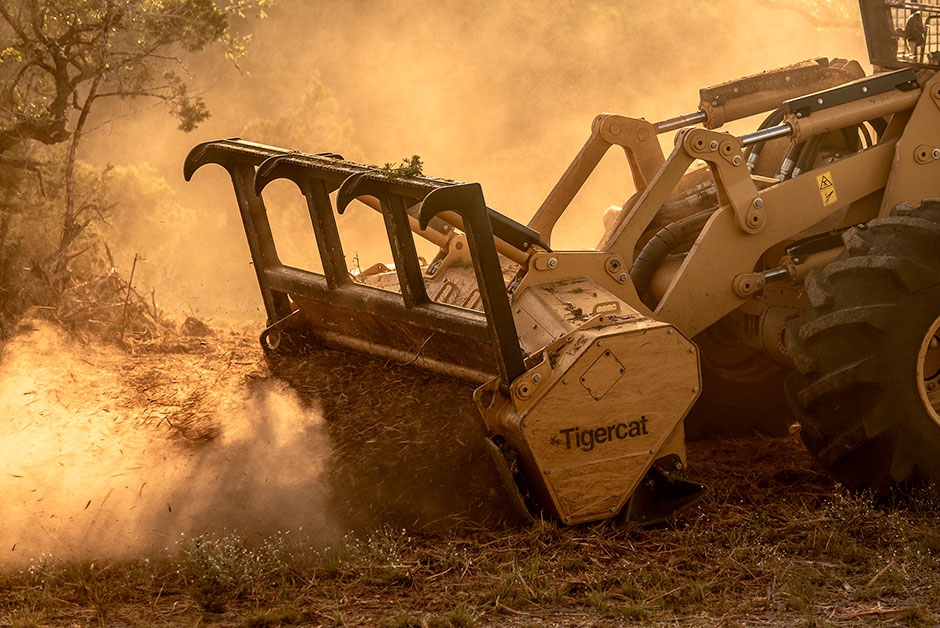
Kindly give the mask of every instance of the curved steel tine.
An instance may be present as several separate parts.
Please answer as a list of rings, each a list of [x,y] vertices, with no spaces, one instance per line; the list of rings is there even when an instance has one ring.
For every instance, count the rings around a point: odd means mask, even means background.
[[[240,139],[236,137],[223,140],[214,140],[205,142],[198,144],[191,149],[184,160],[183,167],[183,172],[184,180],[188,182],[196,171],[204,165],[211,163],[215,163],[221,165],[229,171],[229,167],[225,160],[221,159],[218,151],[213,149],[218,149],[219,145],[225,142],[236,141]]]
[[[289,152],[288,154],[276,155],[265,159],[258,167],[254,176],[253,187],[256,194],[260,195],[264,188],[273,181],[281,177],[278,171],[278,166],[287,158],[291,156]]]
[[[433,217],[444,211],[453,211],[459,214],[466,220],[477,213],[473,208],[479,205],[485,213],[486,209],[481,186],[477,183],[469,183],[444,187],[433,190],[423,199],[419,212],[419,224],[422,229],[426,229]]]
[[[393,257],[395,262],[401,293],[407,307],[425,303],[428,299],[409,221],[405,199],[390,193],[387,180],[377,178],[371,173],[364,172],[348,176],[340,186],[337,194],[336,205],[337,212],[342,214],[353,200],[364,195],[374,196],[379,199]]]
[[[336,200],[336,209],[339,214],[343,214],[350,203],[358,197],[365,194],[374,195],[383,192],[375,181],[366,176],[370,173],[362,172],[351,175],[344,180],[338,189]]]
[[[190,181],[192,176],[200,167],[206,163],[205,157],[208,151],[209,147],[213,142],[206,142],[195,145],[189,152],[184,160],[183,169],[184,181]]]
[[[212,160],[212,148],[216,145],[216,141],[210,141],[198,144],[191,149],[184,160],[183,169],[184,180],[188,182],[196,171],[201,167],[209,163],[218,163],[224,166],[221,161]]]

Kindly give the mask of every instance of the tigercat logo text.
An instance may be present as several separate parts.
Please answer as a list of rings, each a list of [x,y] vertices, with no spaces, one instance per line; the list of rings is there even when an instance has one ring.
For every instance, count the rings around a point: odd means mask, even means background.
[[[560,430],[560,432],[565,438],[566,449],[579,448],[583,451],[591,451],[597,445],[607,442],[629,439],[648,434],[647,423],[647,418],[643,415],[639,420],[619,423],[618,424],[591,429],[584,429],[577,427],[573,427]]]

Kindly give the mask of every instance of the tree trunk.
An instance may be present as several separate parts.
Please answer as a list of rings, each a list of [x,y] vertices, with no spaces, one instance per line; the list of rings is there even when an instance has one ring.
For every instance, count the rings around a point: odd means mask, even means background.
[[[69,252],[74,242],[82,232],[85,226],[80,220],[79,212],[75,205],[75,166],[78,146],[80,142],[85,124],[102,78],[103,73],[99,73],[93,80],[80,112],[70,143],[64,172],[65,192],[65,208],[58,248],[51,258],[50,277],[54,288],[59,291],[63,288],[68,275]]]

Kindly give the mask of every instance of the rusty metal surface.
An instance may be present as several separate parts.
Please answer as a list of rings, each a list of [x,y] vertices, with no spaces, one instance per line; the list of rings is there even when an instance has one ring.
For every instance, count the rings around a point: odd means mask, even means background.
[[[715,129],[730,121],[739,119],[774,109],[786,100],[846,83],[864,77],[864,72],[858,63],[839,59],[819,58],[755,74],[700,90],[700,110],[707,114],[706,128]]]
[[[480,384],[496,376],[496,360],[489,340],[485,335],[481,338],[455,332],[446,325],[426,326],[386,315],[381,308],[367,307],[352,309],[298,297],[301,319],[294,323],[316,343],[337,348],[375,355],[400,363],[442,373],[469,383]]]
[[[420,366],[447,375],[479,383],[498,373],[505,388],[523,369],[523,358],[509,306],[502,270],[493,239],[497,230],[503,240],[521,249],[537,243],[539,234],[487,208],[479,187],[475,196],[457,193],[468,188],[447,180],[424,177],[389,178],[375,168],[345,161],[335,155],[309,155],[238,140],[223,140],[199,145],[191,151],[183,167],[187,181],[199,167],[209,162],[221,165],[231,174],[268,317],[267,339],[277,329],[290,335]],[[431,301],[415,247],[412,224],[419,217],[421,229],[431,228],[443,233],[454,227],[435,217],[445,210],[461,217],[484,308],[484,313]],[[388,291],[356,283],[350,277],[335,219],[352,200],[363,195],[377,198],[385,223],[401,292]],[[323,274],[283,265],[278,258],[261,192],[268,183],[283,177],[294,182],[305,197],[323,267]],[[305,315],[300,320],[292,315],[297,308]],[[329,195],[337,190],[336,207]]]

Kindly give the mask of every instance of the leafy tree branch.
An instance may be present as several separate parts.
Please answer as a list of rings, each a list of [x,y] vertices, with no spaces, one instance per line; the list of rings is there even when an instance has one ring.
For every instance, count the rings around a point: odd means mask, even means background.
[[[177,70],[183,65],[179,55],[200,51],[213,44],[220,45],[230,59],[244,54],[247,38],[232,32],[230,20],[233,16],[263,15],[272,0],[231,0],[221,7],[213,0],[100,0],[94,3],[81,0],[14,0],[0,5],[0,155],[29,140],[50,144],[68,141],[81,128],[79,122],[97,98],[118,96],[122,98],[155,97],[165,101],[185,132],[192,129],[210,115],[201,97],[193,96],[188,85]]]

